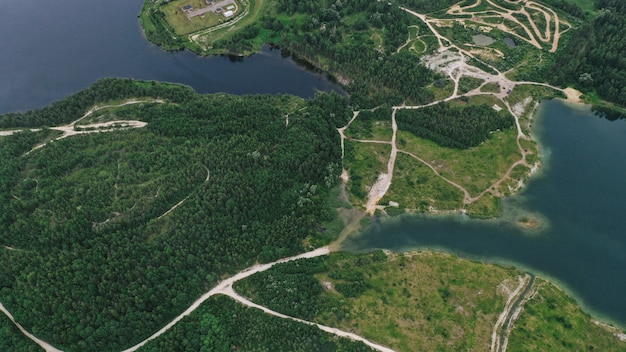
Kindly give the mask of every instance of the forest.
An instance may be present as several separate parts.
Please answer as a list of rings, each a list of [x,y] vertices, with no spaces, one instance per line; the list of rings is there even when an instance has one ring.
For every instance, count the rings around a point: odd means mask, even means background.
[[[217,296],[210,299],[202,305],[197,311],[186,317],[170,331],[145,345],[141,350],[146,352],[177,351],[228,352],[234,349],[253,352],[278,351],[328,352],[340,351],[345,352],[366,352],[374,351],[361,342],[356,342],[329,334],[311,326],[271,316],[259,310],[243,306],[224,296]]]
[[[591,21],[580,26],[570,37],[576,40],[570,40],[564,48],[558,52],[554,65],[547,69],[549,82],[563,86],[574,85],[586,93],[595,93],[604,99],[626,108],[626,59],[624,55],[626,49],[626,3],[622,0],[599,0],[597,4],[598,13]]]
[[[433,94],[424,88],[439,76],[419,63],[416,57],[405,52],[396,53],[396,49],[406,41],[408,33],[407,29],[409,25],[420,26],[421,22],[390,3],[359,0],[350,1],[310,0],[299,1],[287,0],[277,0],[275,8],[264,15],[262,19],[234,37],[216,45],[222,45],[230,54],[241,54],[250,49],[255,41],[263,40],[294,53],[300,58],[334,75],[349,91],[351,105],[360,108],[371,108],[385,103],[399,104],[405,101],[412,103],[425,103],[433,100]]]
[[[460,149],[465,149],[476,146],[490,137],[490,132],[508,129],[514,125],[514,117],[505,111],[497,112],[492,108],[486,105],[472,105],[460,108],[453,108],[447,103],[441,103],[416,110],[403,109],[398,111],[396,117],[399,128],[410,132],[417,136],[429,139],[442,146]]]
[[[32,147],[48,137],[49,130],[19,133],[0,139],[0,258],[0,300],[30,332],[66,351],[111,351],[126,348],[149,336],[221,279],[257,262],[266,262],[304,251],[304,242],[317,247],[332,240],[336,234],[325,231],[324,223],[337,215],[327,202],[329,188],[334,187],[340,171],[340,145],[336,127],[344,124],[351,115],[344,97],[334,94],[320,94],[310,101],[287,95],[267,96],[198,95],[187,88],[130,80],[107,80],[41,111],[10,115],[10,120],[35,125],[48,125],[82,115],[84,108],[137,91],[140,95],[165,98],[166,102],[129,105],[112,110],[116,117],[146,121],[146,128],[71,137],[59,140],[24,156]],[[173,206],[182,201],[179,207],[168,213]]]
[[[96,82],[91,86],[59,101],[53,103],[43,108],[29,111],[8,113],[0,115],[0,128],[30,128],[46,126],[52,126],[71,122],[81,117],[90,108],[97,104],[117,100],[133,98],[149,97],[166,100],[172,103],[182,103],[194,98],[195,92],[189,87],[177,84],[159,83],[152,81],[138,82],[130,79],[106,78]]]

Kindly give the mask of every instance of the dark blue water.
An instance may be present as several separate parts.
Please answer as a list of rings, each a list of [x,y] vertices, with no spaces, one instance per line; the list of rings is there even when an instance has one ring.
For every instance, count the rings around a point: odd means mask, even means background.
[[[289,93],[309,98],[318,90],[326,91],[340,88],[328,80],[325,75],[310,72],[289,59],[283,59],[279,51],[266,48],[260,53],[240,62],[233,62],[226,57],[201,58],[190,52],[167,53],[145,40],[137,16],[141,10],[142,0],[58,0],[54,1],[34,0],[3,0],[0,15],[0,113],[41,107],[86,87],[102,77],[124,77],[175,82],[189,85],[201,93],[223,92],[239,94],[258,93]]]
[[[586,308],[621,325],[626,327],[626,138],[626,120],[610,121],[596,116],[588,110],[573,109],[558,101],[548,101],[541,104],[538,114],[537,133],[547,155],[541,174],[532,179],[522,195],[507,200],[504,218],[498,221],[478,221],[456,216],[435,218],[427,216],[409,216],[375,225],[361,236],[345,243],[346,248],[357,250],[384,248],[400,251],[418,248],[440,249],[468,257],[504,263],[512,263],[555,280],[570,291]],[[544,226],[536,231],[523,230],[515,222],[524,216],[539,219]]]
[[[506,221],[490,222],[469,221],[458,217],[448,218],[408,217],[373,227],[371,231],[347,243],[352,249],[383,248],[402,250],[414,248],[439,248],[467,256],[515,264],[553,278],[566,287],[588,308],[626,326],[626,138],[626,121],[609,121],[595,117],[590,112],[573,110],[558,102],[547,102],[541,106],[539,135],[549,155],[541,175],[531,182],[523,195],[507,201],[508,216],[526,212],[544,222],[543,230],[531,234]],[[279,52],[268,49],[241,62],[232,62],[225,57],[201,58],[188,52],[166,53],[144,40],[137,17],[142,0],[58,0],[53,2],[41,0],[4,0],[0,17],[0,113],[41,107],[90,85],[99,78],[115,76],[176,82],[190,85],[199,92],[260,93],[290,93],[309,98],[318,90],[339,89],[322,75],[307,71],[289,59],[283,59]]]

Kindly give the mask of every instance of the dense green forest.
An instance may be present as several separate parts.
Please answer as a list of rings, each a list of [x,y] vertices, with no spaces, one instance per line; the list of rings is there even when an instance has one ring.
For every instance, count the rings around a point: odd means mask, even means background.
[[[433,95],[423,88],[433,81],[436,75],[418,62],[414,56],[404,52],[395,55],[396,49],[407,40],[409,25],[420,26],[421,22],[392,4],[385,2],[357,1],[338,2],[326,1],[309,1],[297,2],[281,0],[277,8],[277,12],[305,18],[301,25],[295,28],[285,26],[281,31],[279,44],[293,51],[307,60],[323,67],[339,77],[343,77],[351,96],[351,104],[361,107],[373,107],[384,103],[395,104],[405,101],[413,103],[423,103],[433,100]]]
[[[176,84],[158,83],[154,81],[142,82],[133,81],[130,79],[106,78],[96,82],[91,86],[62,100],[40,109],[23,112],[17,112],[0,115],[0,128],[38,127],[45,126],[52,126],[70,122],[79,118],[96,104],[124,99],[146,97],[166,100],[172,103],[183,103],[193,98],[195,94],[192,88]]]
[[[572,84],[586,92],[595,92],[602,98],[625,107],[626,102],[626,52],[626,3],[622,0],[599,0],[597,6],[599,10],[597,14],[591,21],[580,26],[570,37],[576,40],[571,39],[564,48],[558,52],[555,64],[547,69],[549,80],[555,84],[564,85]]]
[[[278,318],[264,313],[259,310],[243,306],[224,296],[217,296],[211,298],[189,316],[185,318],[165,334],[145,345],[140,351],[196,351],[227,352],[235,350],[248,351],[281,351],[332,352],[336,351],[349,352],[364,352],[372,350],[361,342],[355,342],[326,333],[315,327],[295,322],[291,320]]]
[[[320,94],[310,101],[286,95],[241,97],[223,94],[203,96],[168,84],[159,89],[184,92],[185,103],[156,103],[129,105],[114,109],[115,116],[147,121],[146,128],[71,137],[53,142],[29,155],[23,155],[51,131],[25,132],[0,139],[0,263],[0,300],[29,331],[65,350],[119,350],[146,338],[222,278],[258,261],[268,261],[304,251],[303,240],[314,246],[331,241],[333,235],[324,231],[323,222],[336,216],[327,204],[327,190],[334,186],[340,170],[340,145],[336,127],[344,124],[351,115],[344,98],[336,94]],[[130,91],[152,87],[158,91],[160,84],[123,80],[95,84],[87,93],[79,93],[54,106],[90,106],[109,97],[107,87],[123,87]],[[35,111],[22,116],[38,116],[36,124],[51,124],[44,113]],[[43,109],[52,112],[51,121],[62,121],[64,114],[55,115],[56,107]],[[167,211],[184,199],[180,207],[165,216]],[[71,114],[81,115],[77,107]],[[288,126],[284,116],[290,112]]]
[[[351,105],[358,107],[373,107],[384,103],[397,104],[402,102],[421,103],[432,101],[433,95],[424,88],[438,76],[419,63],[416,57],[405,52],[396,54],[396,49],[406,41],[408,33],[408,26],[424,26],[420,21],[391,3],[359,0],[350,1],[312,0],[295,1],[291,0],[276,0],[276,6],[259,21],[226,42],[217,45],[223,45],[230,53],[238,54],[250,49],[259,37],[295,54],[300,58],[332,73],[340,82],[346,86],[351,95]]]
[[[9,351],[38,352],[42,350],[39,346],[27,337],[15,326],[11,320],[2,313],[0,313],[0,351]]]
[[[478,145],[488,138],[492,131],[508,129],[514,125],[514,117],[505,111],[497,112],[492,108],[486,105],[472,105],[460,108],[453,108],[447,103],[442,103],[415,110],[398,110],[396,117],[399,128],[410,132],[417,136],[429,139],[442,146],[454,148],[465,149]]]

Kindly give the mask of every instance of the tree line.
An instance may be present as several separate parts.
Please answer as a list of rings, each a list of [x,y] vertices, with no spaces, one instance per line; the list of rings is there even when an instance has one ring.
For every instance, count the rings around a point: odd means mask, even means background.
[[[145,97],[151,97],[166,100],[175,103],[181,103],[191,99],[195,93],[190,87],[174,84],[158,83],[154,81],[139,82],[130,79],[106,78],[98,81],[89,87],[43,108],[21,112],[13,112],[0,115],[0,128],[14,128],[25,127],[32,128],[46,126],[53,126],[71,122],[79,118],[90,108],[97,104],[116,100]]]
[[[623,55],[626,51],[626,37],[621,34],[626,33],[626,2],[619,0],[599,0],[597,4],[598,11],[596,16],[589,22],[577,28],[564,48],[558,52],[554,65],[547,69],[549,82],[560,85],[573,85],[585,92],[595,92],[602,98],[626,107],[626,59]]]
[[[463,149],[477,146],[490,137],[490,132],[511,128],[514,124],[514,117],[504,111],[496,112],[492,107],[485,105],[472,105],[459,108],[453,108],[446,102],[414,110],[408,109],[399,110],[396,115],[397,124],[399,129],[406,130],[420,137],[429,139],[444,147]]]
[[[341,153],[337,127],[345,124],[352,114],[344,97],[336,94],[320,94],[310,101],[287,95],[265,96],[200,95],[167,85],[159,88],[157,83],[154,91],[181,92],[183,103],[137,104],[117,108],[112,112],[121,118],[130,118],[148,122],[147,128],[69,137],[52,143],[28,155],[22,155],[47,137],[50,131],[25,132],[0,139],[0,174],[0,300],[29,331],[64,350],[120,350],[146,338],[213,286],[221,277],[232,274],[258,261],[265,262],[302,252],[305,237],[312,243],[326,243],[334,235],[326,233],[322,224],[337,215],[327,202],[329,188],[334,187],[340,171]],[[90,88],[89,97],[102,97],[119,82],[108,85],[97,84]],[[51,121],[44,112],[34,111],[29,116],[40,116],[40,121]],[[141,88],[152,86],[151,82],[133,82]],[[160,217],[182,200],[182,204],[168,215]],[[81,104],[91,106],[96,98],[92,99]],[[284,116],[290,112],[288,126]],[[207,167],[211,178],[206,183]]]

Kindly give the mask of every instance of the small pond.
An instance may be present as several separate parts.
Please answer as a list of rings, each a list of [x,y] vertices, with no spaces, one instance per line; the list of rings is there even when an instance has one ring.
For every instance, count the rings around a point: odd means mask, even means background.
[[[514,48],[516,47],[516,44],[514,40],[510,38],[506,37],[503,40],[509,47]]]
[[[472,38],[475,44],[481,46],[488,46],[494,43],[495,39],[491,37],[487,36],[483,34],[480,34],[472,36]]]

